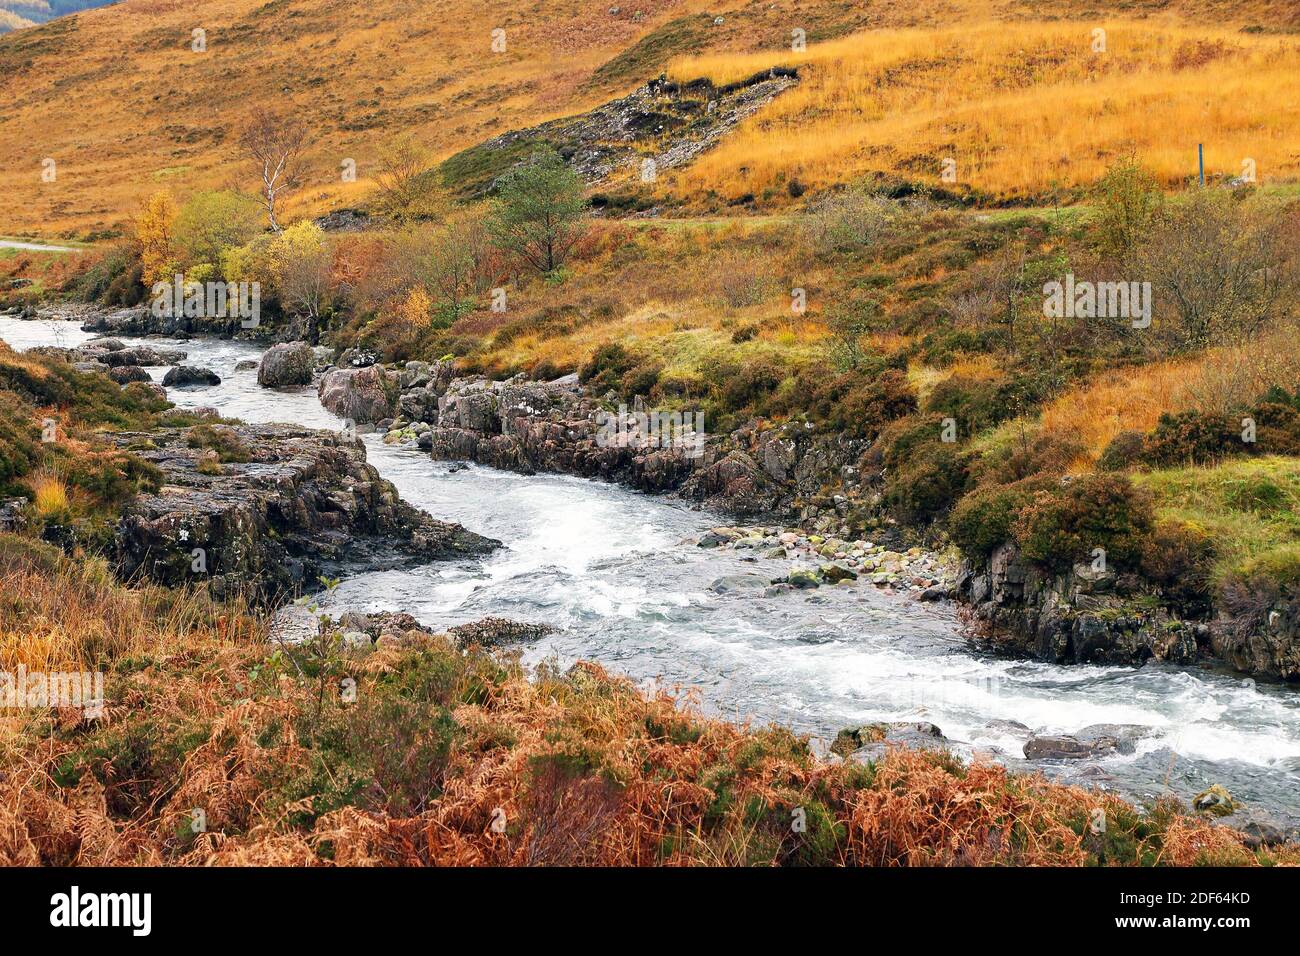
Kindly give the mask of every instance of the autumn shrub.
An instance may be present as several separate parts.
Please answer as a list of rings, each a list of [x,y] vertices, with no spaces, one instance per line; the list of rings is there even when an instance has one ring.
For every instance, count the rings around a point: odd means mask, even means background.
[[[1027,558],[1054,570],[1066,570],[1073,564],[1090,558],[1096,548],[1104,549],[1108,565],[1133,569],[1140,561],[1143,545],[1154,524],[1153,507],[1149,495],[1135,488],[1125,476],[1110,474],[1088,474],[1059,484],[1056,489],[1037,491],[1012,526],[1015,539]]]
[[[638,364],[639,359],[620,343],[611,343],[602,346],[595,351],[590,359],[579,372],[579,380],[590,388],[593,394],[601,395],[607,392],[621,390],[623,377]]]
[[[938,441],[919,445],[904,464],[886,474],[885,501],[898,519],[912,525],[924,525],[947,513],[971,485],[971,456],[955,443]]]
[[[1027,429],[1024,434],[1016,436],[1013,440],[984,451],[976,468],[976,479],[981,482],[1008,483],[1034,476],[1058,477],[1067,472],[1072,464],[1085,454],[1085,446],[1076,436],[1052,431]]]
[[[759,413],[785,377],[785,371],[774,362],[759,359],[746,362],[738,367],[720,366],[713,371],[716,378],[721,410],[726,413],[750,410]]]
[[[1155,526],[1141,547],[1140,567],[1144,576],[1161,588],[1166,597],[1183,613],[1204,613],[1208,611],[1211,595],[1211,576],[1217,553],[1216,541],[1203,529],[1190,523],[1163,520]]]
[[[1144,436],[1139,432],[1124,430],[1116,434],[1107,445],[1098,459],[1097,466],[1101,471],[1122,471],[1132,467],[1142,461],[1144,448]]]
[[[852,371],[835,374],[820,366],[807,367],[799,372],[789,390],[774,401],[769,409],[772,413],[804,417],[851,438],[873,441],[887,424],[915,412],[917,408],[917,394],[902,370],[880,356],[872,362]]]
[[[952,540],[968,556],[975,559],[986,559],[995,549],[1012,539],[1013,528],[1020,513],[1031,503],[1038,492],[1050,490],[1056,482],[1047,477],[1035,476],[1008,484],[993,484],[980,487],[962,497],[953,509],[945,525]]]
[[[972,435],[1014,416],[1018,410],[1016,399],[1018,390],[1014,382],[1006,379],[992,380],[973,380],[960,375],[955,375],[937,384],[926,400],[925,411],[932,413],[940,413],[955,420],[961,435]]]
[[[1242,428],[1225,417],[1205,414],[1195,410],[1162,415],[1155,429],[1144,439],[1141,460],[1155,466],[1170,466],[1188,464],[1205,464],[1236,454],[1248,454],[1252,449],[1242,438]]]

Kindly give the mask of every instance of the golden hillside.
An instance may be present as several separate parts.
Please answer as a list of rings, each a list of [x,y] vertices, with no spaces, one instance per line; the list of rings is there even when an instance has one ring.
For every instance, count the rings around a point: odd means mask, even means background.
[[[165,0],[127,0],[0,37],[0,74],[6,78],[0,110],[0,234],[82,236],[121,225],[141,198],[163,184],[180,191],[247,180],[234,143],[240,123],[255,104],[288,107],[302,114],[313,126],[314,185],[296,197],[301,207],[315,211],[348,204],[364,196],[381,147],[401,132],[412,132],[443,156],[504,131],[587,109],[656,75],[684,56],[787,50],[793,23],[804,29],[813,48],[861,30],[907,27],[950,31],[956,23],[1052,16],[1083,18],[1089,7],[1074,0],[1046,3],[994,0],[853,3],[818,0],[739,3],[732,10],[699,0],[643,0],[626,5],[600,0],[482,3],[475,0],[378,0],[362,5],[336,0],[207,0],[191,4]],[[1127,17],[1151,15],[1153,24],[1193,17],[1274,31],[1295,28],[1300,15],[1286,0],[1204,4],[1183,0],[1119,3]],[[354,159],[359,180],[341,182],[340,164]],[[506,50],[492,52],[492,30],[505,30]],[[202,30],[206,50],[193,51],[195,30]],[[53,182],[42,179],[49,158],[55,162]]]

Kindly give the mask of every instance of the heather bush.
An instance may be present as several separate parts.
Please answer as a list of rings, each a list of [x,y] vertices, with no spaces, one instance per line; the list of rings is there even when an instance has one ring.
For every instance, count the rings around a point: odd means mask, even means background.
[[[1145,577],[1160,587],[1165,596],[1183,613],[1198,614],[1208,612],[1211,593],[1211,575],[1217,552],[1215,542],[1205,530],[1189,523],[1167,521],[1157,524],[1142,545],[1140,567]]]
[[[947,521],[947,528],[952,541],[968,556],[975,559],[987,558],[995,549],[1011,539],[1013,527],[1020,512],[1032,502],[1036,493],[1050,490],[1055,483],[1050,478],[1034,477],[1004,485],[989,485],[978,488],[962,498],[953,509]]]
[[[1143,543],[1154,523],[1153,508],[1149,496],[1136,489],[1125,476],[1094,474],[1075,478],[1050,491],[1037,491],[1013,524],[1013,534],[1023,553],[1029,559],[1056,570],[1067,570],[1072,564],[1090,559],[1094,549],[1103,548],[1109,565],[1131,569],[1139,564]]]

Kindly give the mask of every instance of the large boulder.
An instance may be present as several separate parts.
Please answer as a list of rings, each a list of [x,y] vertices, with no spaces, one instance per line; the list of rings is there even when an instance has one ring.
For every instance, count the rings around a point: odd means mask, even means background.
[[[151,381],[151,375],[141,366],[117,366],[108,369],[108,375],[113,381],[123,385],[136,381],[145,382]]]
[[[318,387],[318,395],[323,406],[333,413],[356,423],[374,423],[393,416],[398,394],[397,377],[389,373],[379,364],[364,367],[332,369],[323,376]]]
[[[188,354],[183,351],[174,349],[158,348],[147,346],[136,346],[131,348],[114,349],[85,347],[77,352],[90,359],[111,367],[130,366],[151,366],[176,365],[184,361]]]
[[[212,386],[220,384],[221,380],[219,376],[211,370],[207,368],[192,366],[174,366],[165,374],[162,385],[169,387]]]
[[[1023,751],[1026,759],[1071,760],[1098,758],[1112,753],[1131,754],[1135,752],[1137,740],[1149,733],[1149,729],[1139,725],[1115,724],[1098,724],[1086,727],[1075,734],[1045,735],[1033,735],[1024,745]]]
[[[305,342],[299,341],[274,345],[265,352],[258,369],[258,384],[267,387],[285,387],[310,385],[316,360],[312,347]]]

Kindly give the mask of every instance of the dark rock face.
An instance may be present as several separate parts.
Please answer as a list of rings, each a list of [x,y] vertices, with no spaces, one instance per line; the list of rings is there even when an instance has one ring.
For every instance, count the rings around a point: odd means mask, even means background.
[[[678,442],[661,442],[630,433],[620,442],[608,422],[613,403],[597,401],[570,375],[545,383],[519,377],[497,382],[480,377],[455,378],[452,362],[409,362],[398,371],[375,366],[332,369],[318,385],[323,405],[355,423],[375,422],[392,427],[386,440],[417,444],[439,460],[464,460],[523,473],[554,472],[618,482],[643,491],[675,494],[737,516],[798,514],[805,528],[848,537],[848,498],[824,492],[832,484],[857,487],[855,463],[865,449],[865,442],[816,433],[811,426],[798,422],[776,427],[754,421],[727,435],[690,435]]]
[[[1015,545],[1009,542],[994,552],[986,567],[965,567],[957,585],[959,594],[971,605],[980,640],[993,648],[1056,663],[1140,664],[1152,658],[1181,664],[1195,661],[1210,632],[1207,627],[1174,619],[1166,611],[1135,603],[1134,582],[1123,581],[1110,571],[1096,572],[1088,565],[1077,565],[1064,575],[1051,575],[1022,559]]]
[[[311,346],[304,341],[274,345],[264,353],[258,368],[257,378],[259,385],[266,387],[288,387],[309,385],[312,380],[315,361],[315,355]]]
[[[313,221],[323,231],[351,232],[364,229],[370,224],[371,218],[367,213],[361,210],[350,208],[345,208],[334,211]]]
[[[137,307],[122,309],[93,309],[80,316],[83,321],[82,330],[87,331],[132,336],[163,335],[171,337],[184,337],[198,335],[255,340],[269,338],[274,333],[263,325],[245,327],[244,321],[237,317],[220,317],[171,315],[157,316],[147,304]]]
[[[219,473],[206,475],[197,469],[204,450],[187,447],[187,430],[171,429],[142,435],[122,432],[113,438],[122,447],[147,437],[158,447],[135,452],[163,470],[165,484],[157,494],[139,496],[127,507],[115,536],[116,561],[123,576],[141,575],[170,587],[207,579],[217,596],[243,592],[268,605],[291,593],[314,588],[323,573],[483,555],[501,544],[453,524],[439,521],[401,501],[394,487],[365,461],[364,445],[335,433],[282,425],[231,427],[249,454],[249,462],[220,464]]]
[[[398,395],[398,377],[377,364],[360,368],[342,368],[330,370],[322,378],[318,386],[318,395],[323,406],[335,414],[358,423],[375,423],[392,416]]]
[[[220,384],[221,380],[219,376],[211,370],[203,367],[189,366],[177,366],[170,369],[163,378],[163,385],[169,387],[179,387],[212,386]]]
[[[0,532],[12,532],[19,531],[27,526],[27,520],[25,512],[29,501],[25,498],[0,499]]]
[[[1245,590],[1227,597],[1219,618],[1210,627],[1210,642],[1215,653],[1238,670],[1266,678],[1290,680],[1300,679],[1300,596],[1291,587]]]
[[[587,181],[598,181],[651,155],[658,171],[685,165],[713,146],[729,131],[798,81],[796,70],[777,67],[725,86],[716,86],[704,79],[684,84],[671,83],[662,77],[642,86],[629,95],[607,103],[587,113],[505,133],[448,160],[450,168],[458,168],[464,155],[517,154],[520,147],[540,142],[550,143]],[[490,175],[458,179],[458,189],[467,196],[481,196],[489,192],[496,179]],[[479,162],[475,164],[498,170],[497,164]]]
[[[556,472],[617,482],[640,490],[659,493],[671,492],[737,516],[792,512],[797,498],[821,487],[828,474],[847,464],[860,449],[807,436],[801,425],[791,429],[762,429],[751,425],[724,436],[708,436],[662,447],[633,435],[626,442],[602,440],[602,405],[586,394],[571,377],[544,384],[518,378],[496,382],[483,379],[457,379],[444,386],[441,372],[430,372],[430,381],[404,389],[399,403],[404,411],[433,425],[428,442],[432,456],[440,460],[466,460],[523,473]],[[442,389],[435,415],[431,396]]]

